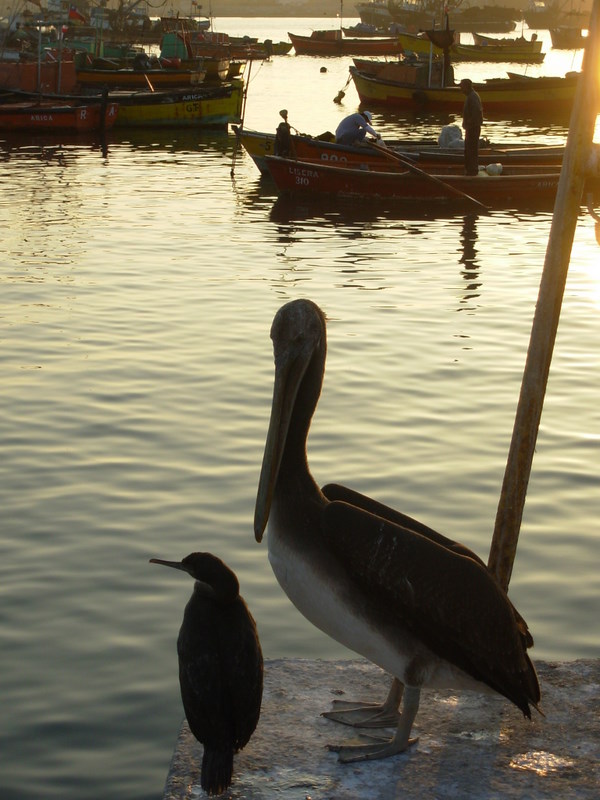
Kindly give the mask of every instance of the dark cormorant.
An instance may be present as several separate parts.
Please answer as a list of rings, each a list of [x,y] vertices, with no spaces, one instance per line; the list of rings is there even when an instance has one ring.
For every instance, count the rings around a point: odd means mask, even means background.
[[[326,357],[326,327],[324,313],[309,300],[295,300],[280,308],[271,328],[275,359],[275,380],[272,410],[255,508],[255,537],[260,542],[268,521],[269,560],[281,586],[301,613],[322,631],[392,674],[394,683],[383,706],[370,707],[339,703],[325,716],[360,727],[398,726],[393,740],[355,747],[336,747],[343,762],[379,758],[401,752],[411,744],[410,733],[418,709],[421,688],[454,688],[497,692],[511,700],[528,718],[540,699],[539,683],[526,649],[534,643],[524,621],[481,560],[466,547],[447,538],[411,518],[344,487],[331,484],[320,490],[309,471],[305,443],[321,389]],[[401,699],[404,703],[400,717],[397,712]]]
[[[210,553],[192,553],[179,562],[151,558],[150,562],[172,567],[186,572],[195,579],[193,594],[187,604],[177,643],[180,689],[186,717],[192,733],[204,746],[200,786],[210,795],[219,794],[230,786],[233,772],[233,755],[247,744],[258,723],[261,705],[263,684],[263,658],[255,623],[239,591],[237,576],[219,559]]]

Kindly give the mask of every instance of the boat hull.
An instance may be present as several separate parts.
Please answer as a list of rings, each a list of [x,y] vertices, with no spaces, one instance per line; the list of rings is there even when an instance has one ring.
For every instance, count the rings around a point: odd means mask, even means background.
[[[116,123],[116,127],[133,127],[222,128],[226,128],[229,123],[240,123],[243,94],[243,82],[239,80],[213,90],[183,90],[171,92],[140,92],[119,97],[119,110]]]
[[[202,83],[206,75],[206,70],[184,70],[152,69],[144,71],[137,71],[130,69],[90,69],[77,69],[77,80],[82,86],[99,88],[105,86],[111,89],[120,88],[149,88],[149,83],[155,88],[170,88],[192,86]]]
[[[51,133],[69,132],[74,133],[84,133],[110,129],[116,123],[118,104],[114,102],[82,104],[60,103],[45,101],[28,101],[24,102],[7,103],[0,105],[0,130],[5,132],[10,131],[21,131]]]
[[[271,156],[266,159],[269,172],[280,192],[289,195],[332,196],[336,198],[365,199],[373,201],[419,203],[461,203],[455,189],[491,208],[550,208],[555,198],[561,170],[533,172],[528,171],[512,174],[467,176],[462,174],[416,175],[410,171],[383,172],[307,163]],[[599,181],[595,181],[585,188],[597,192]]]
[[[71,60],[63,59],[55,62],[43,61],[42,63],[21,61],[15,62],[0,59],[0,88],[7,89],[15,89],[26,92],[59,93],[74,92],[77,82],[75,63]]]
[[[577,74],[563,78],[551,77],[514,79],[500,78],[473,85],[481,98],[486,115],[499,111],[511,113],[553,113],[569,111],[573,103],[577,84]],[[465,98],[458,86],[435,88],[386,80],[361,73],[351,66],[350,71],[361,102],[375,105],[416,109],[427,107],[434,111],[445,110],[461,114]]]
[[[403,53],[403,48],[398,37],[369,39],[364,37],[346,38],[342,37],[329,39],[310,36],[310,37],[288,34],[297,55],[339,56],[346,55],[363,55],[368,56],[393,55]]]
[[[439,56],[443,55],[443,50],[431,42],[431,40],[422,34],[420,35],[408,33],[399,33],[398,38],[402,46],[404,52],[411,52],[420,55],[428,55],[432,53]]]
[[[410,140],[387,143],[390,148],[388,155],[379,152],[367,146],[351,146],[300,135],[291,135],[293,154],[297,161],[386,170],[392,162],[391,155],[396,152],[412,159],[419,166],[433,166],[439,164],[464,164],[464,154],[461,148],[440,147],[432,140],[419,142]],[[479,162],[483,167],[490,163],[501,163],[505,165],[561,166],[564,147],[522,147],[513,145],[480,147]],[[239,140],[262,174],[269,174],[266,157],[275,154],[275,134],[234,128]]]
[[[469,45],[453,44],[450,49],[450,54],[453,62],[461,61],[503,63],[525,63],[540,64],[545,60],[545,52],[523,49],[519,47],[513,48],[507,45],[496,46],[492,45]]]
[[[554,28],[550,29],[551,40],[553,49],[580,49],[585,47],[587,37],[583,35],[582,30],[578,28],[568,28]]]

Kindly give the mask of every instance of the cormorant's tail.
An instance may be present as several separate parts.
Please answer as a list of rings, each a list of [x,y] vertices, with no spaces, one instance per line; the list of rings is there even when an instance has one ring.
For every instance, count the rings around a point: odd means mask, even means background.
[[[233,748],[219,749],[212,749],[205,746],[202,764],[201,779],[201,785],[203,790],[209,795],[216,795],[221,793],[227,789],[230,785],[232,780],[233,766]]]

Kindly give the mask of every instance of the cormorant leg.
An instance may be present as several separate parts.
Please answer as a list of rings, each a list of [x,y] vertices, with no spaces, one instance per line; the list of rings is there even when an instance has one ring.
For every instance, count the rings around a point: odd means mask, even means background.
[[[386,699],[383,704],[368,703],[360,701],[353,701],[333,700],[333,711],[323,712],[322,716],[337,722],[355,727],[375,728],[384,727],[397,727],[400,717],[398,710],[404,691],[404,686],[398,679],[394,678]]]
[[[385,758],[402,752],[417,742],[418,738],[410,738],[411,729],[418,710],[421,689],[413,687],[405,687],[404,698],[401,717],[395,735],[389,740],[382,738],[366,735],[360,738],[359,743],[346,745],[329,745],[328,749],[339,753],[339,762],[347,763]]]

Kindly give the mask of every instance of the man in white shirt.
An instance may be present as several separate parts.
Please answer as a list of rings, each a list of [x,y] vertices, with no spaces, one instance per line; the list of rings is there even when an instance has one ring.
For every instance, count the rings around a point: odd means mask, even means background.
[[[335,142],[341,144],[350,145],[362,142],[365,139],[367,132],[380,141],[381,135],[377,133],[371,125],[372,119],[372,115],[370,111],[365,111],[361,113],[357,112],[343,119],[338,126],[335,133]]]

